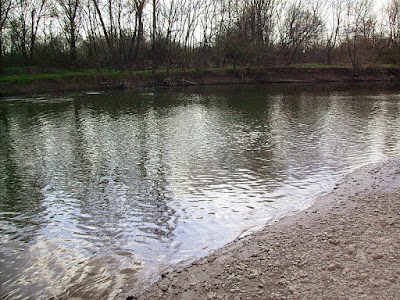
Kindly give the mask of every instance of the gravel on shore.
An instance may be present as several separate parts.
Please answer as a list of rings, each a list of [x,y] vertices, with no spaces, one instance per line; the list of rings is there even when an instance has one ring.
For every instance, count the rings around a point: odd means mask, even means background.
[[[187,266],[162,275],[161,279],[140,295],[132,295],[127,299],[230,299],[234,300],[247,299],[400,299],[400,159],[398,158],[359,169],[351,174],[330,193],[318,199],[310,209],[280,220],[245,238],[238,240],[218,251]]]

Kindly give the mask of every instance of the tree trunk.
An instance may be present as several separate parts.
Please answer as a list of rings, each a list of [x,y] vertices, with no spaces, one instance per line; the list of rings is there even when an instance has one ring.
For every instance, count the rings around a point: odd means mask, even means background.
[[[139,56],[139,52],[140,52],[143,40],[144,27],[143,25],[142,12],[138,20],[138,26],[137,39],[136,46],[134,54],[134,58],[135,62],[137,61]]]
[[[156,8],[157,4],[157,0],[153,0],[153,9],[152,32],[152,57],[153,63],[152,61],[153,69],[156,69],[157,65],[156,45],[156,39],[157,21],[157,13]]]
[[[93,0],[93,3],[95,7],[95,9],[98,15],[101,27],[103,31],[104,36],[108,47],[111,54],[114,65],[115,66],[119,68],[120,67],[118,64],[115,53],[114,48],[114,46],[104,21],[103,16],[100,9],[97,1],[95,0]]]
[[[1,32],[0,35],[0,74],[3,74],[4,73],[3,60],[3,42],[2,37],[3,39]]]
[[[71,25],[70,40],[70,56],[72,67],[75,68],[77,67],[77,54],[76,41],[76,37],[75,28],[72,26]],[[70,24],[72,25],[72,23]]]

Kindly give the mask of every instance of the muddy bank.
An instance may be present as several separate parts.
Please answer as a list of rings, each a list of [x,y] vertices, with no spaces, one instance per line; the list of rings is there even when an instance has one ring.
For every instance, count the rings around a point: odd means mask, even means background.
[[[213,254],[194,263],[187,267],[163,274],[162,279],[153,285],[147,291],[134,293],[127,299],[313,299],[397,299],[400,294],[400,159],[394,159],[382,163],[365,167],[351,174],[330,193],[322,197],[308,210],[283,219],[248,237],[238,240]]]
[[[143,72],[132,73],[126,72],[118,74],[106,75],[92,75],[72,76],[50,79],[39,79],[34,77],[30,80],[19,81],[17,77],[13,80],[0,80],[0,96],[59,92],[120,89],[133,89],[141,87],[158,87],[218,85],[223,85],[287,83],[309,83],[332,82],[344,82],[348,83],[359,82],[400,82],[400,68],[367,68],[356,71],[350,68],[297,68],[293,67],[277,68],[259,68],[216,69],[202,70],[196,70],[188,72],[181,71]]]

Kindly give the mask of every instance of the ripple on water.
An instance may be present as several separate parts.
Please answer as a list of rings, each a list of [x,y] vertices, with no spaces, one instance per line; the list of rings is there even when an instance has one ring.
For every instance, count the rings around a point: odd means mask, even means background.
[[[10,299],[24,298],[27,294],[35,298],[55,296],[62,299],[75,296],[100,299],[117,297],[121,290],[130,290],[143,285],[168,266],[192,260],[222,246],[241,234],[289,213],[309,206],[315,198],[331,189],[345,174],[359,167],[400,153],[400,98],[398,92],[380,90],[374,94],[328,91],[315,93],[311,91],[293,92],[260,87],[238,91],[231,87],[226,89],[191,93],[175,91],[166,92],[103,94],[92,97],[76,95],[64,98],[42,97],[35,99],[13,99],[0,103],[0,265],[1,296]]]

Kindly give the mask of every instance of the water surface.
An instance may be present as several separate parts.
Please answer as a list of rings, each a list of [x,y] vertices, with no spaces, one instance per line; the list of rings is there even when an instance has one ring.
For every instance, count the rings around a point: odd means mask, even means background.
[[[327,192],[348,173],[361,166],[400,154],[400,87],[375,85],[333,86],[282,85],[133,91],[92,95],[78,94],[24,98],[1,99],[0,107],[0,297],[7,299],[45,299],[51,296],[105,299],[126,296],[130,290],[144,285],[166,268],[201,257],[233,240],[238,236],[283,216],[309,207],[318,196]]]

